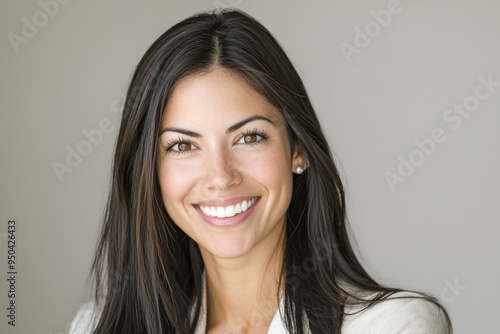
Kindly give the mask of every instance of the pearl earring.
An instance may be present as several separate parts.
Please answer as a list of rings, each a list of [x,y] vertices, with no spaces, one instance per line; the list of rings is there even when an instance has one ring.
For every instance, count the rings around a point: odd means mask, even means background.
[[[297,166],[296,170],[296,174],[302,174],[304,170],[302,166]]]

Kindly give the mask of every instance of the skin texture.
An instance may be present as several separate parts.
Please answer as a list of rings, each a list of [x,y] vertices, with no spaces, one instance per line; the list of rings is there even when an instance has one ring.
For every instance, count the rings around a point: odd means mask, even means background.
[[[281,263],[281,251],[280,240],[286,219],[286,212],[291,200],[293,171],[299,166],[307,167],[299,154],[292,152],[282,116],[265,98],[249,87],[241,77],[225,69],[218,68],[206,73],[192,75],[184,78],[179,82],[167,104],[161,123],[161,130],[175,128],[175,131],[164,131],[159,138],[161,148],[158,174],[164,203],[167,211],[175,223],[199,245],[207,273],[208,295],[208,331],[214,333],[228,330],[242,332],[265,332],[278,306],[276,299],[278,274]],[[196,204],[216,199],[228,199],[241,196],[259,198],[249,216],[240,224],[227,228],[213,226],[206,222]],[[227,129],[252,116],[262,116],[270,121],[259,119],[251,121],[228,134]],[[201,135],[197,137],[175,132],[179,129],[191,131]]]

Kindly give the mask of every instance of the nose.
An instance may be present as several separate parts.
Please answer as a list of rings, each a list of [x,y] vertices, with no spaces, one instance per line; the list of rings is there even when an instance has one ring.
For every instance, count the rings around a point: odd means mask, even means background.
[[[207,189],[218,190],[224,190],[232,186],[239,184],[242,180],[242,176],[238,168],[238,162],[228,151],[221,149],[219,150],[210,152],[207,156],[205,163],[206,172],[203,179],[203,184]]]

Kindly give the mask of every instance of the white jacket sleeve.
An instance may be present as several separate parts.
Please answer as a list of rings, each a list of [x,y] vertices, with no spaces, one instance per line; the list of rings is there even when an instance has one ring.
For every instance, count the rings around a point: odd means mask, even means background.
[[[419,296],[413,293],[403,292],[395,294],[388,299],[373,306],[364,311],[354,315],[346,317],[342,330],[342,334],[364,334],[368,333],[379,334],[449,334],[445,315],[440,308],[433,303],[420,298],[411,298],[397,299],[392,297],[401,296]]]
[[[94,302],[88,302],[81,307],[78,311],[72,322],[70,327],[69,334],[91,334],[97,323],[99,319],[99,315],[96,311],[95,307]]]
[[[428,301],[421,299],[408,299],[401,305],[394,306],[393,315],[388,314],[388,320],[381,333],[386,334],[400,333],[409,334],[448,334],[448,331],[445,316],[439,307]]]

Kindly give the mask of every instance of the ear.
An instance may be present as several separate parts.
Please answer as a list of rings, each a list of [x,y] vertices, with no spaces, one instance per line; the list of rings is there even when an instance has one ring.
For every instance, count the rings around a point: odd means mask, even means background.
[[[300,174],[298,173],[297,172],[297,167],[299,167],[300,166],[303,170],[304,171],[309,167],[309,163],[306,155],[303,149],[299,148],[300,147],[295,147],[293,154],[292,161],[292,171],[295,173]]]

